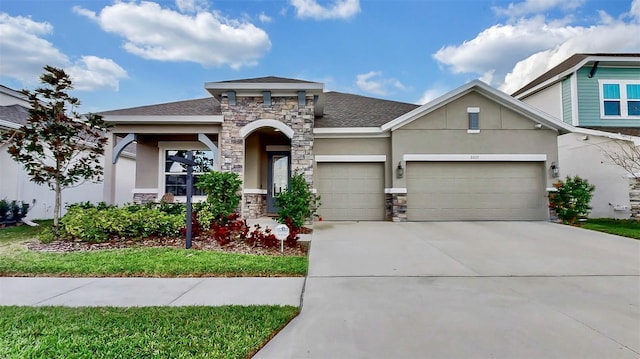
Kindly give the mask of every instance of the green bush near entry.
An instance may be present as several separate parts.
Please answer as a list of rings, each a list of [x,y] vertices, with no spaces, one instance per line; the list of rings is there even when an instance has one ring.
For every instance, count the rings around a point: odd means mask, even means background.
[[[69,239],[78,239],[90,242],[103,242],[116,237],[123,237],[136,239],[153,236],[168,237],[174,237],[179,235],[186,222],[184,214],[169,214],[162,211],[145,206],[132,205],[121,208],[113,207],[102,208],[85,208],[77,206],[71,206],[61,220],[61,232],[63,237]]]

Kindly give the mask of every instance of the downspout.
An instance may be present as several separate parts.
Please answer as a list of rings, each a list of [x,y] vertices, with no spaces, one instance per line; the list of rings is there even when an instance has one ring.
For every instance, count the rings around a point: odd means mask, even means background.
[[[597,70],[599,63],[599,61],[595,61],[595,62],[588,76],[588,78],[593,78]]]

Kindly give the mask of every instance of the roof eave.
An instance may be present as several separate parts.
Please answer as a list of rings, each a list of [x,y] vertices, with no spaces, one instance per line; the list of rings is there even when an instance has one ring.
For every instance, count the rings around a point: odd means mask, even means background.
[[[221,124],[225,118],[221,115],[180,116],[180,115],[175,116],[159,115],[105,115],[103,118],[104,121],[111,124],[156,124],[160,125],[177,124]]]

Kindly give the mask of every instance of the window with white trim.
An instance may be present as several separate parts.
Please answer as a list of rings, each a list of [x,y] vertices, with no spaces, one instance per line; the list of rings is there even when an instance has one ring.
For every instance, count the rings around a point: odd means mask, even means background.
[[[174,194],[174,196],[186,196],[187,184],[187,167],[185,164],[171,160],[169,156],[176,156],[186,158],[189,150],[179,150],[169,149],[164,151],[164,192]],[[193,187],[193,196],[202,196],[207,195],[201,190],[196,188],[195,184],[197,183],[198,176],[211,171],[214,167],[214,156],[212,151],[208,150],[191,150],[193,155],[193,160],[197,165],[193,167],[194,182]]]
[[[479,117],[480,108],[478,107],[469,107],[467,108],[468,118],[468,133],[479,133],[480,131],[479,122],[480,118]]]
[[[600,102],[600,113],[602,118],[609,119],[640,119],[640,81],[606,80],[599,80]]]

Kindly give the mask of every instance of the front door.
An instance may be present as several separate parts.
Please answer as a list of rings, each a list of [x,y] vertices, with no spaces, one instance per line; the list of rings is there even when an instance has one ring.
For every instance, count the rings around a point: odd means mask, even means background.
[[[287,190],[290,176],[290,152],[268,152],[268,174],[267,209],[268,213],[276,213],[278,209],[275,202],[275,196],[281,192]]]

